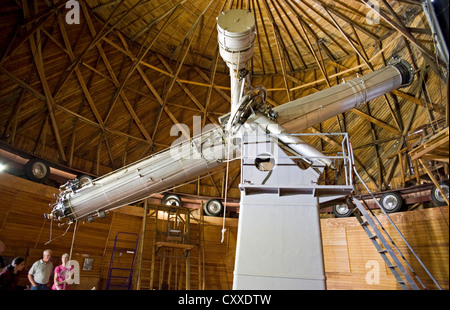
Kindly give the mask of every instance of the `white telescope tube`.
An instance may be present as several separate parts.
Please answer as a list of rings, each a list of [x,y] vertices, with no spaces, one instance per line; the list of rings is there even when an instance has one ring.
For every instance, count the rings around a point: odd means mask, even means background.
[[[291,135],[287,130],[280,125],[273,121],[269,119],[261,113],[257,113],[248,120],[257,124],[262,129],[267,133],[278,139],[283,143],[291,148],[296,152],[307,159],[317,163],[316,165],[323,166],[332,166],[332,161],[323,154],[311,146],[306,143],[295,135]]]
[[[383,68],[361,77],[356,78],[324,90],[278,106],[272,109],[278,113],[277,122],[291,132],[299,132],[351,109],[400,87],[410,85],[414,77],[414,71],[410,64],[403,60],[398,60]]]
[[[238,146],[228,144],[222,129],[215,129],[210,132],[174,147],[170,148],[106,175],[95,180],[92,186],[87,186],[75,191],[63,190],[60,194],[51,214],[55,219],[68,218],[73,221],[86,218],[95,214],[123,206],[143,199],[152,193],[162,191],[192,179],[224,164],[226,160],[234,157],[238,151]],[[279,135],[281,141],[289,146],[303,156],[314,158],[320,157],[321,153],[309,146],[283,134],[288,131],[297,132],[344,112],[376,97],[403,86],[410,84],[414,76],[411,66],[405,61],[398,62],[367,75],[300,99],[285,104],[274,109],[279,113],[278,122],[284,127],[277,127],[275,123],[258,112],[249,118],[248,122],[257,124],[269,133]],[[227,147],[231,147],[231,158],[227,158]]]
[[[241,70],[245,69],[249,60],[252,58],[254,50],[255,32],[255,20],[253,15],[250,11],[238,9],[233,9],[221,13],[217,19],[217,25],[219,49],[221,57],[226,63],[230,70],[231,102],[231,115],[235,114],[238,108],[238,104],[243,93],[244,79],[241,75]],[[227,130],[231,130],[231,125],[229,122]]]
[[[69,191],[60,194],[60,200],[52,211],[52,217],[57,218],[67,217],[73,221],[85,218],[96,214],[100,211],[107,211],[145,198],[149,195],[193,179],[223,164],[228,155],[227,146],[233,147],[229,154],[234,156],[236,149],[225,141],[221,129],[216,129],[175,146],[99,178],[93,181],[93,185],[82,188],[74,192]]]

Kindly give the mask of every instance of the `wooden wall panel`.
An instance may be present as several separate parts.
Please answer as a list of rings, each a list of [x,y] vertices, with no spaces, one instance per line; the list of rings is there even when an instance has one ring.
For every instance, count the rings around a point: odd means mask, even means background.
[[[323,240],[324,258],[328,289],[401,289],[367,236],[361,228],[356,218],[321,219],[321,224]],[[448,261],[449,257],[448,220],[448,207],[441,207],[393,214],[389,215],[405,238],[438,282],[443,288],[448,289],[449,281]],[[436,287],[407,248],[399,235],[384,215],[378,216],[380,221],[425,285],[428,289],[435,289]],[[374,268],[375,265],[379,266],[379,283],[369,283],[366,278]]]
[[[53,202],[52,193],[58,193],[57,189],[5,174],[0,174],[0,238],[6,245],[5,257],[25,256],[28,269],[33,262],[41,257],[42,251],[48,248],[53,249],[53,262],[59,265],[61,255],[70,251],[73,234],[73,226],[61,237],[67,226],[59,227],[54,223],[52,233],[53,243],[45,244],[50,238],[50,222],[43,219],[43,213],[48,212],[48,203]],[[356,289],[401,289],[355,218],[321,219],[324,260],[328,290]],[[74,289],[104,289],[115,236],[118,231],[140,233],[142,222],[143,209],[139,207],[125,206],[109,213],[106,218],[92,223],[79,223],[74,240],[72,258],[79,262],[81,268],[85,258],[94,258],[92,270],[81,270],[81,283],[72,287]],[[449,289],[449,250],[448,207],[442,207],[392,214],[391,217],[430,271],[444,289]],[[235,252],[238,227],[238,219],[227,218],[225,224],[226,231],[221,244],[223,219],[205,216],[204,232],[205,236],[204,250],[205,254],[205,289],[217,290],[232,289]],[[154,238],[154,220],[148,216],[142,274],[148,284],[151,264],[151,250]],[[433,285],[402,244],[396,232],[394,232],[384,217],[379,218],[428,288],[434,289]],[[185,269],[184,260],[180,259],[172,268],[171,288],[175,288],[175,280],[178,288],[185,288]],[[197,289],[203,285],[198,273],[197,248],[191,252],[191,289]],[[379,282],[371,284],[369,275],[374,266],[379,268]],[[199,233],[198,222],[191,220],[191,239],[196,239]],[[159,260],[155,265],[155,280],[153,288],[157,287],[160,264]],[[159,229],[164,229],[164,222],[158,221]],[[22,276],[23,283],[27,283],[26,277]],[[127,263],[124,256],[121,262]],[[166,264],[166,275],[169,270]]]

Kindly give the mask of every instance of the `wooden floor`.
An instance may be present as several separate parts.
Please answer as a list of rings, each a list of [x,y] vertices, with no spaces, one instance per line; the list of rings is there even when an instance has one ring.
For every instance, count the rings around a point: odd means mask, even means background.
[[[53,203],[53,194],[59,190],[6,174],[0,174],[0,238],[6,245],[6,251],[2,254],[6,259],[21,256],[26,257],[27,271],[35,260],[39,259],[44,249],[49,248],[53,250],[53,257],[55,264],[59,264],[61,255],[70,251],[73,234],[72,226],[62,238],[67,226],[58,227],[55,222],[50,237],[50,222],[44,220],[43,214],[49,212],[49,203]],[[328,290],[351,289],[401,289],[355,218],[327,218],[321,220],[324,259]],[[127,206],[109,213],[106,218],[92,223],[80,223],[77,228],[72,251],[72,259],[77,260],[82,268],[80,284],[71,286],[75,289],[104,289],[112,250],[117,232],[140,233],[143,215],[143,208]],[[448,217],[448,206],[393,214],[391,217],[444,290],[449,288],[449,240]],[[232,288],[235,251],[238,225],[238,219],[227,218],[225,238],[221,243],[222,218],[205,217],[203,249],[204,259],[199,265],[197,259],[191,259],[191,289],[201,289],[220,290]],[[179,259],[172,265],[169,288],[185,289],[185,267],[183,259]],[[404,246],[397,242],[400,248],[429,289],[436,289],[418,265],[407,252]],[[142,274],[147,274],[142,280],[148,279],[151,251],[144,253]],[[198,234],[200,228],[196,221],[191,221],[191,235]],[[83,270],[83,265],[87,258],[93,259],[91,270]],[[151,234],[155,223],[148,217],[147,233]],[[190,247],[192,258],[197,258],[199,247]],[[386,223],[389,233],[398,241],[398,237]],[[124,265],[127,259],[125,254],[120,256]],[[51,238],[55,240],[49,244],[44,244]],[[151,243],[153,239],[146,237],[147,242]],[[158,287],[157,283],[153,283],[153,289]],[[23,274],[22,281],[26,283],[26,278]],[[387,221],[380,217],[383,224]]]

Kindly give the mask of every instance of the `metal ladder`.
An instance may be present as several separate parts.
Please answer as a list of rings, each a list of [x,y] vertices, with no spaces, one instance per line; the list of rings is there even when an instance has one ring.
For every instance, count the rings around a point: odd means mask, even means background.
[[[135,233],[123,232],[118,232],[115,237],[114,246],[112,252],[111,257],[106,286],[105,290],[109,290],[112,287],[120,287],[120,289],[127,288],[127,291],[131,289],[134,265],[136,257],[139,238],[139,235]],[[129,254],[133,254],[129,268],[115,267],[114,261],[115,259],[115,252],[120,252],[122,255],[122,252]],[[128,243],[132,242],[135,244],[134,248],[127,248],[117,247],[119,235],[128,235],[133,238],[130,240],[120,241],[123,243]],[[112,279],[122,279],[123,282],[121,284],[113,283]],[[114,274],[115,271],[119,273],[121,275]],[[124,276],[125,273],[128,273],[128,275]]]
[[[397,281],[404,290],[414,290],[427,289],[416,273],[406,259],[402,253],[373,212],[369,208],[364,200],[362,200],[366,207],[364,207],[358,199],[354,197],[347,200],[347,205],[354,210],[353,212],[366,233],[373,244],[382,257],[389,269],[395,277]],[[435,284],[439,290],[443,290],[438,283],[415,252],[405,238],[388,214],[376,199],[357,172],[356,168],[353,164],[355,174],[359,179],[390,223],[395,229],[411,252]],[[405,265],[403,265],[395,252],[396,251],[403,261]],[[367,210],[371,212],[372,216],[370,216]],[[373,221],[376,220],[377,224]],[[405,267],[406,264],[408,271]]]
[[[391,245],[397,248],[395,244],[385,230],[382,228],[387,236],[387,238],[385,238],[373,220],[369,215],[367,211],[357,199],[353,198],[353,203],[356,207],[353,212],[366,233],[392,273],[397,281],[404,290],[412,289],[416,291],[420,289],[416,282],[418,282],[426,289],[422,282],[415,272],[411,269],[416,281],[413,278],[407,271],[395,253]],[[404,256],[400,253],[401,257],[404,259],[406,264],[411,268]],[[359,210],[361,214],[354,211]]]

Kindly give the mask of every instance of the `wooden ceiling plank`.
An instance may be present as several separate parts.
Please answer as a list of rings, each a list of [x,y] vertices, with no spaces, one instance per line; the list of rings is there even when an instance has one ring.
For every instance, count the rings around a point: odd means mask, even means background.
[[[399,152],[403,147],[404,143],[405,143],[407,134],[413,122],[417,108],[417,105],[413,105],[413,108],[411,112],[410,117],[407,124],[404,128],[402,135],[398,141],[400,142],[397,145],[395,153]],[[390,182],[394,174],[395,169],[399,167],[397,167],[398,156],[395,156],[392,160],[387,170],[385,182],[385,184],[390,184]]]
[[[188,96],[195,104],[204,115],[205,118],[209,118],[212,123],[217,124],[219,123],[213,118],[208,115],[207,116],[206,110],[201,104],[199,101],[189,89],[182,83],[177,79],[176,78],[177,83]],[[166,61],[160,54],[157,55],[159,59],[170,73],[172,73],[172,70],[169,65]]]
[[[379,37],[372,32],[368,30],[364,27],[358,23],[356,21],[352,20],[343,14],[341,13],[336,9],[335,8],[328,5],[321,0],[312,0],[315,2],[321,5],[326,11],[330,11],[343,20],[350,24],[353,24],[359,30],[364,33],[375,41],[379,41],[380,39]],[[364,1],[366,0],[361,0]]]
[[[137,15],[133,20],[122,26],[119,30],[122,32],[127,29],[136,22],[139,21],[145,20],[149,15],[150,17],[151,23],[157,22],[165,17],[162,17],[167,14],[167,12],[171,11],[172,10],[167,10],[162,7],[168,3],[170,3],[170,0],[153,7],[148,11],[142,15]],[[151,15],[156,11],[162,9],[163,9],[165,13],[161,16],[157,18],[152,18]],[[176,7],[179,4],[175,4]],[[150,29],[151,27],[153,25],[150,25]],[[132,41],[134,41],[133,38]]]
[[[184,4],[187,0],[181,0],[183,1],[179,2],[173,6],[170,10],[168,10],[163,14],[157,18],[153,20],[147,25],[144,27],[133,36],[131,38],[132,41],[134,41],[138,38],[143,34],[147,32],[151,27],[152,29],[153,25],[158,23],[168,15],[173,13],[175,10],[175,9]]]
[[[96,127],[100,129],[100,125],[96,122],[89,119],[60,105],[56,103],[55,108],[65,113],[77,118],[86,123],[92,126]],[[110,128],[107,126],[103,127],[107,132],[120,136],[127,137],[136,141],[148,144],[150,144],[150,142],[149,141],[123,132]],[[166,144],[155,143],[153,144],[158,145],[165,146]]]
[[[6,69],[2,67],[0,67],[0,72],[4,74],[9,78],[20,86],[31,94],[38,98],[39,99],[45,102],[47,100],[46,99],[45,95],[41,93],[36,89],[27,83],[20,79],[12,73]]]
[[[292,3],[299,10],[300,10],[302,14],[306,16],[309,20],[309,22],[305,24],[305,25],[310,32],[310,33],[314,33],[314,32],[308,24],[311,23],[313,24],[321,31],[335,44],[347,55],[351,54],[347,51],[345,49],[339,42],[339,41],[334,38],[334,36],[330,35],[328,31],[324,28],[323,28],[321,24],[316,21],[316,19],[311,16],[307,11],[303,9],[299,3],[295,2],[288,2],[294,12],[296,13],[297,17],[299,17],[303,19],[303,17],[298,14],[296,10],[292,7]]]
[[[284,81],[287,95],[288,101],[291,101],[291,94],[290,94],[288,81],[286,76],[286,72],[285,63],[286,62],[285,57],[285,52],[286,52],[283,48],[283,44],[279,30],[278,26],[275,22],[269,6],[267,2],[267,0],[264,0],[264,4],[273,28],[277,50],[279,57]]]
[[[45,76],[45,71],[44,67],[40,39],[37,43],[35,39],[33,34],[29,38],[30,45],[32,52],[33,57],[41,83],[42,84],[45,96],[45,99],[50,117],[54,135],[55,137],[57,148],[60,158],[63,162],[67,161],[64,151],[58,127],[58,123],[54,111],[54,107],[55,103]],[[28,18],[29,14],[27,1],[23,0],[22,4],[25,18]],[[39,31],[37,34],[39,38]]]
[[[13,43],[15,39],[18,34],[20,28],[21,22],[19,19],[14,27],[14,30],[10,33],[8,35],[7,39],[5,40],[6,44],[4,42],[4,44],[0,50],[0,66],[1,68],[8,57],[10,53],[10,51],[14,50],[13,45]],[[20,41],[24,43],[24,40]]]
[[[140,120],[137,114],[131,105],[122,88],[119,93],[119,94],[123,101],[127,109],[138,127],[143,135],[148,141],[151,145],[153,142],[153,140]],[[107,69],[111,77],[113,82],[118,89],[120,84],[117,78],[101,45],[99,44],[95,44]],[[91,20],[89,13],[84,5],[82,5],[83,10],[91,32],[93,36],[97,37],[97,35]],[[123,38],[118,31],[117,33],[122,41],[123,43]]]
[[[405,37],[425,55],[427,60],[437,68],[437,65],[435,59],[435,55],[415,38],[403,23],[398,17],[389,4],[385,0],[381,0],[386,7],[391,13],[394,19],[396,19],[399,23],[394,22],[388,15],[381,10],[373,10],[369,0],[359,0],[368,6],[371,10],[375,12],[395,29],[399,32]],[[438,58],[438,61],[442,61],[442,60]]]
[[[100,126],[100,128],[104,128],[104,123],[92,98],[80,70],[78,66],[76,66],[75,71],[78,81],[81,87],[85,97],[96,119]],[[67,29],[65,27],[65,23],[62,19],[62,15],[58,15],[58,20],[62,36],[65,46],[65,48],[69,56],[71,61],[74,61],[75,59],[70,43],[70,40],[67,33]]]
[[[186,40],[189,41],[185,52],[182,57],[174,74],[170,82],[168,89],[167,89],[160,109],[159,110],[158,115],[155,122],[155,127],[152,136],[153,140],[158,129],[162,113],[163,110],[167,110],[166,104],[169,97],[171,91],[177,79],[186,58],[189,53],[191,45],[193,41],[194,36],[200,21],[203,17],[206,12],[214,1],[215,0],[211,0],[202,13],[196,20],[187,33],[183,41],[183,45]],[[192,37],[190,40],[189,38],[192,33]]]
[[[133,62],[127,73],[127,74],[120,85],[117,89],[113,97],[110,110],[107,115],[105,119],[105,123],[108,118],[116,101],[121,94],[124,87],[125,87],[126,83],[131,76],[132,74],[135,70],[137,66],[143,59],[164,30],[168,22],[172,16],[178,6],[175,6],[169,13],[168,17],[162,27],[152,39],[152,41],[146,46],[145,50],[141,53],[139,57],[137,57],[133,56]],[[145,47],[143,46],[140,48],[142,49]]]
[[[294,26],[289,16],[284,9],[277,0],[270,0],[275,11],[281,23],[286,31],[285,32],[290,40],[297,54],[296,56],[300,58],[304,65],[303,59],[299,50],[285,22],[286,18]],[[283,38],[286,37],[281,35],[281,30],[277,23],[277,28],[279,36],[281,46],[288,64],[291,72],[294,72],[294,67],[290,55]],[[278,10],[277,6],[279,6],[283,12],[284,16],[280,14],[279,10]],[[271,14],[274,20],[273,22],[276,24],[275,17]]]
[[[417,105],[413,105],[412,110],[410,113],[410,116],[406,125],[403,129],[402,135],[398,141],[397,147],[395,153],[398,153],[404,146],[407,136],[408,132],[409,132],[413,122],[417,109]],[[398,156],[395,156],[392,160],[387,170],[385,184],[389,184],[394,174],[394,172],[397,166]],[[421,89],[421,85],[426,82],[426,76],[420,73],[418,82],[416,83],[417,87],[417,96],[419,96]],[[425,69],[426,63],[422,63],[422,67],[419,72]]]
[[[363,164],[358,158],[355,154],[353,157],[354,157],[355,161],[369,179],[373,185],[374,184],[377,188],[377,190],[382,190],[376,181],[370,174],[367,170],[365,166]]]
[[[239,169],[238,168],[235,174],[231,179],[232,180],[228,182],[226,191],[228,192],[231,187],[232,187],[236,180],[240,177],[241,174],[241,170]]]
[[[42,124],[37,137],[35,141],[34,146],[32,149],[32,153],[34,154],[40,154],[42,156],[46,156],[45,155],[44,153],[43,155],[44,147],[46,144],[47,132],[48,134],[49,117],[47,113],[47,116]],[[41,146],[42,153],[41,154],[39,153],[39,146]]]
[[[383,186],[383,165],[380,154],[379,150],[379,146],[375,143],[373,147],[374,149],[376,158],[376,162],[378,173],[378,188],[382,188]],[[364,59],[369,59],[369,58],[364,48],[364,46],[360,40],[359,36],[354,26],[352,24],[351,26],[352,30],[364,56]],[[372,140],[376,141],[378,140],[378,136],[373,122],[369,122],[370,130],[372,138]],[[367,111],[367,116],[372,117],[370,106],[368,101],[365,104]],[[389,106],[390,107],[389,102],[388,104],[387,99],[385,96],[385,100]],[[357,58],[358,63],[360,62],[359,58]],[[371,64],[370,61],[369,64]]]
[[[361,111],[355,108],[350,110],[352,111],[352,112],[361,117],[376,125],[385,129],[391,132],[396,135],[400,135],[401,133],[400,131],[385,123]]]
[[[333,17],[326,7],[323,7],[325,11],[326,11],[333,22],[338,29],[355,51],[359,57],[363,60],[367,67],[372,71],[374,71],[374,68],[371,63],[369,59],[367,59],[367,55],[365,51],[362,47],[362,45],[357,34],[355,30],[355,34],[357,37],[357,41],[360,46],[363,50],[362,52],[358,49],[349,37],[344,31],[342,28]],[[396,124],[399,129],[401,128],[401,124],[398,122],[397,118],[394,113],[394,112],[390,106],[389,102],[386,95],[384,95],[385,102],[387,105]],[[353,29],[354,24],[351,24]]]
[[[139,5],[145,0],[140,0],[136,2],[133,6],[124,12],[122,12],[120,17],[113,24],[109,24],[115,16],[115,13],[125,0],[121,0],[121,1],[109,16],[108,19],[104,22],[103,26],[99,32],[98,31],[89,44],[70,66],[66,70],[63,75],[63,77],[58,87],[54,91],[53,95],[56,96],[67,81],[69,77],[84,58],[90,50],[94,47],[99,45],[98,43],[112,31],[113,31],[118,24]],[[80,4],[84,12],[86,11],[84,0]],[[89,13],[85,13],[85,17],[89,16]]]
[[[383,164],[381,158],[379,149],[378,144],[374,144],[373,148],[374,148],[375,153],[378,172],[378,183],[379,187],[383,187]],[[378,136],[373,122],[369,122],[373,142],[378,140]],[[367,111],[367,115],[371,117],[372,117],[370,107],[368,102],[365,103],[365,104]]]
[[[172,78],[168,88],[166,91],[163,101],[158,113],[155,123],[155,127],[153,132],[152,137],[154,140],[156,134],[158,131],[159,124],[163,110],[167,109],[166,104],[169,97],[169,95],[175,83],[179,73],[190,50],[190,47],[193,40],[188,40],[188,45],[175,73]]]
[[[15,139],[17,131],[19,118],[20,116],[20,110],[22,106],[22,104],[24,100],[25,89],[24,88],[20,88],[19,87],[20,91],[18,98],[15,103],[13,109],[12,108],[9,118],[8,116],[9,121],[8,122],[4,129],[2,136],[7,142],[13,145],[15,144]],[[33,66],[24,82],[28,83],[30,77],[34,67]]]
[[[204,85],[215,85],[212,80],[211,78],[210,78],[202,71],[197,67],[194,67],[194,70],[208,83]],[[214,87],[214,88],[217,92],[220,95],[229,103],[231,100],[230,96],[221,89],[225,89],[230,90],[230,88]]]
[[[260,37],[260,32],[258,31],[256,31],[256,41],[258,45],[259,56],[261,60],[262,73],[266,75],[264,60],[263,56],[261,43],[262,41]],[[256,11],[257,10],[253,9],[253,14],[255,21],[255,29],[257,29],[259,28],[257,15],[256,16]],[[252,0],[252,7],[255,8],[254,0]],[[254,72],[254,70],[251,71]]]
[[[359,16],[359,18],[367,18],[367,14],[366,12],[362,12],[356,9],[353,3],[351,5],[339,0],[334,0],[334,2],[339,4],[341,6]],[[376,27],[382,27],[386,30],[392,30],[388,24],[387,26],[384,22],[380,21],[379,22],[377,21]]]
[[[127,156],[129,149],[130,138],[127,137],[125,142],[123,145],[123,150],[121,158],[121,166],[125,166],[127,163]],[[136,108],[139,102],[143,95],[137,94],[134,101],[133,105],[133,109],[137,109]],[[131,131],[133,126],[134,121],[131,117],[128,122],[127,134],[130,134]],[[141,78],[138,86],[138,90],[140,90],[142,86],[143,82]],[[152,149],[154,148],[153,146]]]
[[[278,14],[280,19],[287,30],[288,35],[293,45],[297,52],[298,56],[304,67],[304,68],[308,68],[308,66],[304,60],[301,54],[301,52],[298,48],[297,44],[296,44],[294,39],[291,34],[284,22],[284,17],[285,15],[287,17],[292,27],[300,38],[304,41],[302,36],[300,34],[297,27],[296,27],[294,22],[284,7],[278,3],[278,4],[283,12],[284,16],[282,16],[279,14],[278,10],[276,10]],[[295,13],[295,16],[299,17],[299,16],[295,11],[291,4],[285,0],[283,0],[284,4],[288,6],[291,11]]]
[[[47,18],[53,14],[57,14],[59,10],[66,5],[67,1],[66,0],[62,0],[57,3],[48,7],[48,9],[38,12],[36,12],[33,16],[26,18],[25,19],[24,27],[27,28],[37,20],[44,20],[49,19]],[[18,0],[17,2],[19,4],[20,4]],[[35,29],[37,30],[39,27]],[[23,10],[23,5],[22,8]]]
[[[0,67],[7,60],[10,54],[22,44],[28,41],[29,37],[33,35],[48,19],[52,15],[57,13],[62,6],[64,6],[67,1],[62,0],[62,1],[46,10],[40,12],[34,15],[30,19],[25,18],[25,22],[23,24],[19,24],[15,27],[14,34],[11,39],[3,54],[0,63]],[[20,35],[20,41],[13,44],[15,38],[17,33],[23,26],[26,30],[26,34]],[[21,23],[20,18],[18,23]],[[35,23],[33,22],[38,21]]]
[[[334,24],[335,26],[344,37],[351,46],[353,49],[369,68],[370,69],[373,71],[373,67],[370,63],[359,50],[355,45],[350,38],[344,31],[331,14],[327,7],[323,6],[323,8],[330,18]],[[349,23],[352,25],[353,25],[351,22]]]
[[[205,109],[202,121],[202,128],[204,128],[206,121],[207,116],[209,116],[208,112],[209,106],[211,99],[216,73],[218,61],[220,56],[218,44],[215,51],[215,55],[211,75],[210,73],[211,79],[210,87],[207,89],[207,93],[205,101]]]
[[[136,67],[138,71],[144,81],[146,85],[155,97],[160,105],[162,105],[163,100],[162,99],[159,95],[155,88],[148,77],[140,66],[140,65]],[[164,107],[164,110],[177,128],[182,132],[186,139],[190,139],[190,133],[185,131],[185,130],[182,125],[180,127],[180,123],[173,114],[167,107]]]
[[[338,149],[342,149],[342,145],[339,143],[335,141],[331,138],[328,135],[324,134],[315,128],[313,127],[311,127],[307,129],[313,133],[314,133],[318,134],[318,138],[319,136],[320,138],[333,146]]]
[[[262,24],[264,35],[266,42],[266,46],[268,47],[271,58],[273,69],[274,67],[274,72],[277,73],[277,68],[275,64],[275,59],[271,48],[271,44],[269,40],[269,36],[264,22],[262,22]],[[262,11],[258,0],[256,0],[256,3],[258,8],[259,16],[261,21],[264,21],[263,14],[262,16],[263,9]],[[263,57],[262,60],[263,61],[264,61]],[[258,34],[258,29],[257,32]]]
[[[322,64],[319,60],[313,47],[310,41],[305,29],[303,25],[303,22],[301,18],[298,18],[298,20],[304,36],[308,45],[308,47],[316,62],[325,80],[328,87],[331,87],[327,74]]]
[[[165,70],[163,70],[143,60],[140,63],[140,65],[144,66],[156,71],[169,77],[173,78],[173,74]],[[136,58],[132,54],[119,46],[107,38],[104,38],[103,40],[132,59],[133,60]],[[178,81],[184,84],[189,84],[206,87],[210,87],[211,83],[212,82],[204,83],[177,78],[177,82]],[[218,85],[214,83],[213,87],[221,96],[225,98],[228,96],[221,90],[230,90],[230,86],[224,86]],[[99,72],[84,62],[83,65],[93,70],[97,71],[98,74],[104,76],[101,72]],[[209,81],[211,80],[208,77],[205,78]],[[194,69],[198,69],[195,66]]]

